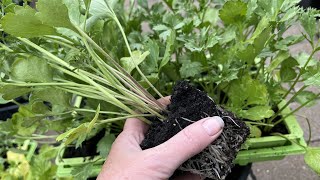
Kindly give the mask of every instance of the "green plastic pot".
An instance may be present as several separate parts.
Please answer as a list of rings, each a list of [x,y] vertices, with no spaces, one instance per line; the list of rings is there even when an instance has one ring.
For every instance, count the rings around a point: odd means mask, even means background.
[[[35,151],[37,147],[37,143],[35,141],[25,140],[23,143],[22,147],[20,148],[23,150],[27,150],[26,158],[28,162],[29,161],[30,161],[35,152]]]
[[[306,146],[303,136],[303,131],[297,121],[294,115],[288,117],[284,120],[284,124],[289,133],[282,136],[270,136],[255,138],[248,138],[243,146],[247,148],[240,150],[235,160],[235,163],[241,165],[245,165],[249,163],[262,161],[279,160],[283,159],[286,155],[300,154],[304,154],[305,150],[302,146]],[[65,149],[62,145],[59,154],[56,159],[56,164],[58,165],[57,176],[60,177],[72,177],[71,172],[74,168],[85,164],[86,163],[94,163],[94,168],[89,177],[94,177],[98,175],[105,160],[98,156],[93,157],[62,158]],[[282,114],[287,114],[291,112],[290,108],[285,108]],[[286,102],[282,102],[279,106],[281,108]]]
[[[95,157],[90,156],[86,157],[63,158],[62,159],[65,149],[68,147],[62,146],[61,146],[56,159],[55,162],[58,167],[56,176],[57,175],[59,177],[70,177],[72,176],[71,173],[73,169],[77,167],[82,166],[88,163],[94,163],[93,168],[89,177],[94,177],[98,175],[101,170],[103,164],[105,160],[99,156],[93,156]]]
[[[249,138],[242,147],[246,147],[246,149],[240,150],[235,161],[236,164],[245,165],[249,163],[256,162],[274,160],[279,160],[283,158],[288,155],[300,154],[304,154],[305,152],[306,143],[303,137],[303,131],[301,128],[294,115],[290,115],[283,122],[286,127],[289,133],[282,136],[284,137],[278,136],[271,136],[255,138]],[[287,114],[292,111],[288,108],[283,110],[283,114]],[[285,101],[279,104],[279,108],[285,105]]]

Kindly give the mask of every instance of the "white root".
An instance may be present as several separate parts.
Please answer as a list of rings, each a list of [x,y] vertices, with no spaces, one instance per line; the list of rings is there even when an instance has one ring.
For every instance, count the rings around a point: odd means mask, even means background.
[[[222,118],[226,117],[230,119],[236,126],[240,128],[240,126],[229,116],[222,116]]]

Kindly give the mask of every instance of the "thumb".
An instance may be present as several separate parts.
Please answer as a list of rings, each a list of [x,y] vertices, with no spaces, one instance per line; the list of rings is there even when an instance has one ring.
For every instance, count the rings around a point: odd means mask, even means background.
[[[205,118],[194,123],[188,126],[164,143],[157,146],[152,149],[160,156],[157,158],[167,161],[166,164],[171,166],[172,170],[174,170],[180,166],[184,162],[195,155],[199,153],[215,140],[221,133],[224,126],[224,121],[218,116],[211,117]]]

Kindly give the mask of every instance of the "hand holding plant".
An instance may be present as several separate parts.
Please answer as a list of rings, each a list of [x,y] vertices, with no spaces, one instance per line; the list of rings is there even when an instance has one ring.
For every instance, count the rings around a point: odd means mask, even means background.
[[[114,142],[112,148],[99,176],[97,180],[110,179],[168,179],[181,164],[187,160],[200,152],[215,140],[220,134],[224,125],[223,120],[219,117],[210,117],[197,121],[181,131],[169,140],[161,145],[143,151],[140,146],[148,127],[145,123],[138,119],[132,118],[127,119],[123,131]],[[187,173],[175,179],[186,179],[184,180],[200,178],[200,176],[189,173]],[[165,99],[160,99],[163,104],[169,102]]]

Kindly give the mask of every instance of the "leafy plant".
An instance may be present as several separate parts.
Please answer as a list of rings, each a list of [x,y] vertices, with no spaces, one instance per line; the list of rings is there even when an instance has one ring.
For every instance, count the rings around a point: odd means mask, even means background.
[[[246,121],[254,130],[253,137],[260,137],[262,132],[269,133],[286,118],[304,107],[313,105],[320,95],[308,89],[310,87],[319,87],[319,63],[315,54],[320,51],[319,40],[314,37],[319,31],[319,25],[316,20],[320,13],[313,9],[304,10],[296,6],[299,0],[241,0],[225,1],[221,0],[179,1],[169,1],[157,2],[151,5],[148,1],[130,1],[129,6],[124,6],[124,1],[100,0],[83,1],[71,0],[39,0],[35,10],[26,5],[22,7],[14,5],[9,1],[2,1],[1,30],[2,34],[0,48],[1,53],[0,62],[2,102],[12,101],[14,98],[28,94],[29,104],[21,106],[18,114],[8,121],[1,123],[0,129],[16,137],[23,136],[30,138],[46,138],[42,134],[50,130],[54,130],[61,134],[56,140],[63,140],[67,144],[75,142],[76,146],[80,146],[90,132],[94,134],[97,129],[104,128],[110,130],[116,127],[121,129],[120,121],[130,117],[138,117],[149,124],[148,116],[164,117],[159,113],[165,108],[154,99],[171,93],[172,82],[182,79],[188,79],[209,94],[214,100]],[[303,41],[307,41],[311,48],[311,53],[289,51],[290,47]],[[286,30],[298,24],[303,28],[300,35],[288,35]],[[319,169],[309,160],[318,156],[315,150],[306,154],[306,162],[319,172]],[[288,114],[283,114],[283,110],[293,102],[301,104]],[[106,155],[109,149],[98,149],[101,154]],[[279,109],[277,105],[286,99],[286,104]],[[300,88],[296,90],[298,83]]]

